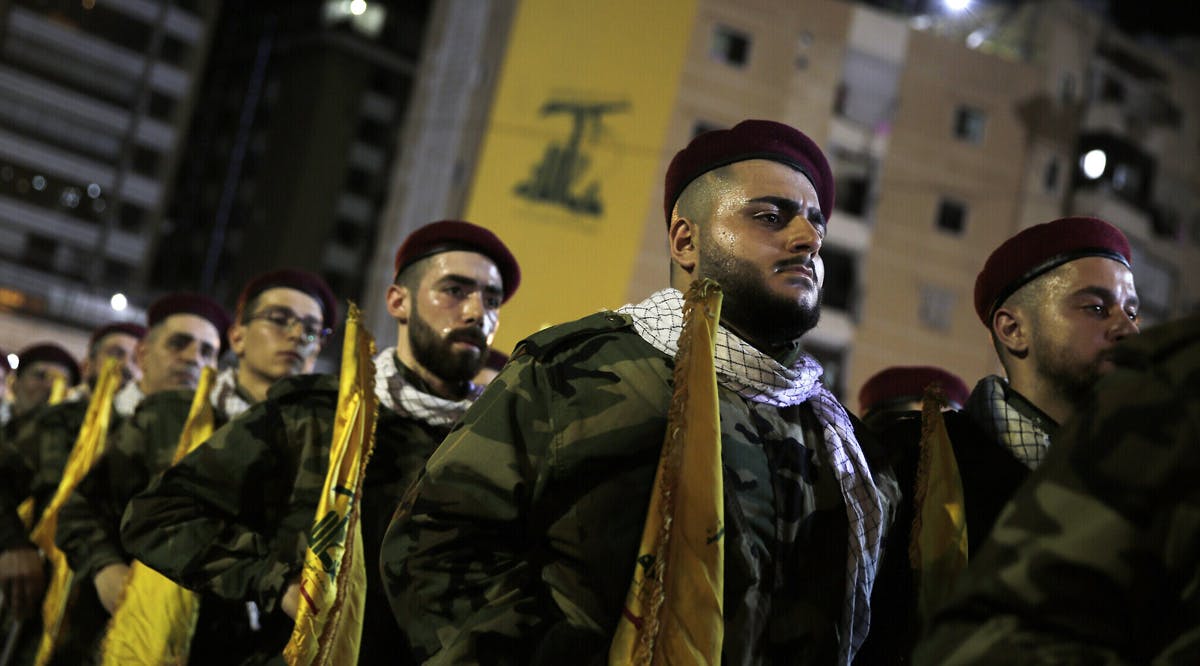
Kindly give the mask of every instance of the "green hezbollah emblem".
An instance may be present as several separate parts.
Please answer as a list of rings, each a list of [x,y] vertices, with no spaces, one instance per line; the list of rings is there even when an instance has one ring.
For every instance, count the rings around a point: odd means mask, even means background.
[[[603,130],[602,118],[605,114],[628,111],[629,103],[625,101],[598,103],[586,103],[552,99],[544,104],[540,110],[541,115],[568,114],[572,119],[571,132],[565,142],[554,141],[545,149],[542,159],[532,167],[529,178],[515,186],[515,194],[533,201],[541,201],[561,205],[572,212],[597,216],[603,214],[603,203],[600,198],[599,181],[593,180],[580,190],[579,182],[591,160],[583,148],[585,131],[591,144],[597,141]]]

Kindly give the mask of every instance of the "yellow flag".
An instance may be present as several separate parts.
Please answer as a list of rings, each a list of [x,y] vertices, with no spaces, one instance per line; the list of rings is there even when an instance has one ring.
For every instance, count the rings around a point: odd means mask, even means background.
[[[130,572],[101,644],[101,663],[106,666],[142,665],[148,666],[186,664],[201,602],[197,594],[180,586],[138,560],[133,560]],[[214,428],[214,411],[209,397],[215,376],[215,368],[205,367],[201,376],[173,458],[175,463],[210,437]]]
[[[67,392],[67,377],[60,373],[55,373],[49,398],[46,403],[51,406],[61,403]],[[26,530],[31,529],[33,525],[35,506],[34,497],[27,497],[18,507],[18,515]]]
[[[910,564],[914,572],[917,598],[917,619],[920,627],[925,627],[953,587],[966,566],[968,558],[967,530],[962,486],[958,468],[941,409],[946,402],[936,383],[926,390],[922,410],[922,432],[914,498],[914,513],[909,552]]]
[[[32,532],[31,539],[40,548],[50,565],[51,575],[43,603],[43,631],[35,662],[36,666],[43,666],[49,662],[57,645],[70,602],[74,574],[67,565],[65,556],[54,544],[58,512],[78,483],[104,451],[111,417],[113,399],[122,381],[122,373],[117,359],[107,359],[101,371],[78,437],[65,465],[61,479],[55,493]]]
[[[373,446],[377,406],[374,390],[374,343],[368,331],[361,327],[359,309],[351,302],[346,324],[337,406],[327,475],[311,532],[300,583],[300,598],[295,627],[283,655],[290,666],[357,664],[365,599],[366,578],[359,520],[359,487]]]
[[[719,413],[714,357],[722,294],[718,284],[706,279],[695,282],[685,295],[684,320],[674,371],[674,391],[669,409],[667,427],[632,580],[609,654],[609,664],[720,664],[723,640],[724,506]]]

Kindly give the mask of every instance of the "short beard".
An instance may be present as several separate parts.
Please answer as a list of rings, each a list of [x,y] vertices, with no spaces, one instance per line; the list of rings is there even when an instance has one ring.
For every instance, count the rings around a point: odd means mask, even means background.
[[[820,289],[813,305],[808,306],[772,293],[754,265],[739,257],[710,250],[711,242],[705,242],[700,249],[701,264],[704,268],[702,276],[718,281],[724,294],[722,305],[722,320],[728,322],[741,336],[749,336],[751,342],[774,346],[794,342],[818,324],[820,316]]]
[[[1052,349],[1042,348],[1037,351],[1040,365],[1040,373],[1057,392],[1064,397],[1073,405],[1078,407],[1085,403],[1093,388],[1103,374],[1100,366],[1104,359],[1102,355],[1084,364],[1070,362],[1064,359],[1063,355]]]
[[[419,315],[414,302],[414,308],[408,324],[409,341],[413,356],[416,361],[435,376],[449,382],[465,382],[475,377],[486,362],[487,356],[486,338],[480,330],[474,327],[456,329],[443,338]],[[467,350],[456,350],[452,346],[455,341],[468,341],[480,344],[479,351]]]

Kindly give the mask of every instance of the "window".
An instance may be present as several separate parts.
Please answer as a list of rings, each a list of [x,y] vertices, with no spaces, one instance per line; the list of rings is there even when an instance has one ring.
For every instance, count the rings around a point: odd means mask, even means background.
[[[1059,161],[1057,157],[1052,157],[1048,162],[1044,171],[1043,178],[1043,188],[1045,193],[1053,193],[1057,191],[1058,187],[1060,171]]]
[[[977,144],[982,143],[986,121],[986,116],[984,112],[978,109],[965,106],[959,106],[955,113],[954,128],[955,137],[966,142]]]
[[[922,325],[931,330],[947,333],[951,331],[955,301],[955,294],[950,290],[930,285],[921,285],[918,318]]]
[[[750,38],[747,34],[728,27],[719,25],[714,30],[710,54],[714,59],[729,65],[740,68],[745,66],[748,62],[750,46]]]
[[[825,274],[822,295],[822,304],[843,311],[853,313],[855,302],[857,269],[856,271],[857,257],[854,253],[835,247],[824,245],[820,253],[824,260]]]
[[[964,203],[951,199],[942,199],[939,205],[936,222],[938,230],[957,235],[961,235],[965,229],[967,208]]]

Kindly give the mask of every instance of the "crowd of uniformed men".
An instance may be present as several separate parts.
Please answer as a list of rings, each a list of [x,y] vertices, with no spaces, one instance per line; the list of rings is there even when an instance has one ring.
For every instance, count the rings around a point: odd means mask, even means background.
[[[610,646],[624,621],[669,663],[717,661],[728,664],[1200,663],[1200,437],[1200,322],[1194,317],[1168,323],[1141,337],[1129,242],[1115,226],[1094,217],[1067,217],[1024,229],[981,259],[973,304],[1005,372],[968,385],[937,366],[897,365],[864,384],[857,417],[830,394],[802,341],[818,321],[824,270],[820,251],[834,208],[834,179],[821,149],[799,130],[774,121],[747,120],[729,129],[702,133],[676,154],[666,173],[663,209],[671,285],[640,302],[542,330],[521,342],[498,375],[483,381],[502,307],[521,284],[518,260],[483,221],[438,221],[412,232],[397,251],[384,306],[397,324],[395,344],[377,353],[374,388],[381,410],[359,500],[367,583],[359,663],[584,664],[623,661]],[[71,610],[51,663],[99,664],[98,650],[135,559],[201,596],[188,659],[193,664],[278,663],[296,616],[304,554],[327,470],[339,378],[309,373],[339,320],[339,299],[316,273],[288,268],[264,273],[245,283],[232,315],[204,294],[170,293],[148,307],[145,325],[117,323],[95,329],[81,363],[51,341],[20,350],[0,408],[0,584],[5,664],[32,663],[48,571],[19,508],[30,501],[38,517],[56,493],[104,360],[118,359],[123,383],[113,400],[107,447],[58,510],[55,541],[74,573]],[[639,549],[676,387],[673,375],[689,289],[707,277],[723,295],[713,353],[723,518],[710,540],[722,548],[715,636],[684,638],[710,650],[686,652],[626,603],[635,567],[651,567]],[[177,462],[172,461],[202,371],[230,349],[237,362],[219,371],[209,393],[217,427],[211,438]],[[933,486],[952,490],[941,511],[956,528],[948,551],[970,567],[932,568],[914,554],[928,549]],[[702,612],[672,607],[680,591],[669,583],[658,600],[668,615]],[[951,454],[931,468],[933,432],[944,432]],[[57,377],[71,389],[50,401]]]

